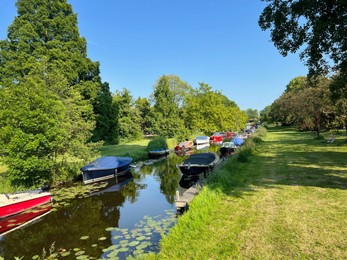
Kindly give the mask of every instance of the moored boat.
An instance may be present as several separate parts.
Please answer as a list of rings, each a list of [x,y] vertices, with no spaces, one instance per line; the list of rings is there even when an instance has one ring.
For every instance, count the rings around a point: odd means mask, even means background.
[[[214,134],[210,136],[210,142],[214,144],[222,144],[223,141],[225,137],[225,133],[217,132],[214,133]]]
[[[233,154],[237,148],[237,146],[232,142],[223,142],[221,148],[219,150],[221,154],[221,156],[227,156]]]
[[[151,159],[155,159],[160,157],[168,155],[170,151],[168,148],[161,148],[153,150],[152,150],[148,152],[148,154]]]
[[[197,136],[194,140],[195,145],[205,145],[210,143],[210,137],[206,136]]]
[[[178,165],[179,168],[183,175],[196,175],[207,172],[207,171],[211,171],[220,160],[219,156],[216,154],[211,152],[207,152],[205,153],[193,154],[188,157],[182,164]]]
[[[41,190],[32,190],[34,191],[29,191],[10,194],[0,194],[0,218],[6,218],[10,216],[15,215],[32,208],[51,202],[52,194],[48,192],[44,192]]]
[[[192,154],[194,146],[194,142],[192,141],[186,141],[179,143],[174,149],[176,154],[179,155],[183,155]]]
[[[134,160],[130,157],[103,156],[98,158],[92,162],[82,167],[81,170],[83,182],[84,184],[88,184],[96,182],[114,178],[118,176],[124,175],[130,171],[130,164]]]
[[[243,145],[244,141],[240,136],[235,136],[232,140],[232,141],[236,146],[240,146]]]
[[[52,203],[46,203],[46,204],[26,210],[15,215],[12,215],[8,217],[0,219],[0,236],[2,236],[14,230],[34,222],[35,221],[37,221],[42,217],[50,212],[52,208]]]

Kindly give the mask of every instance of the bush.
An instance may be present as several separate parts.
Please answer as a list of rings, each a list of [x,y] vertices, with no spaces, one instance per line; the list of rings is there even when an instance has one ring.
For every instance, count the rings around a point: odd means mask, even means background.
[[[147,150],[147,151],[156,150],[156,149],[165,148],[165,149],[168,148],[168,145],[165,137],[159,136],[154,138],[148,143]]]

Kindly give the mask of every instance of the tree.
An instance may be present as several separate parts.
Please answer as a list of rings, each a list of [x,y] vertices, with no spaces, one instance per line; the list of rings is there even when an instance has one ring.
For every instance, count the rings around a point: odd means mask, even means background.
[[[282,125],[293,125],[302,130],[308,130],[317,132],[317,137],[319,138],[322,129],[330,129],[332,125],[332,121],[335,120],[335,108],[330,99],[330,92],[328,87],[330,82],[328,78],[318,78],[314,87],[311,84],[308,80],[304,81],[303,80],[292,89],[287,88],[285,92],[272,104],[270,113],[269,114],[275,122],[281,121]],[[292,80],[291,83],[296,81]]]
[[[213,91],[211,86],[205,83],[199,83],[200,85],[187,99],[184,116],[185,122],[189,122],[189,128],[193,131],[201,131],[206,134],[210,134],[215,131],[240,130],[247,123],[247,115],[239,109],[235,103],[217,91]]]
[[[265,122],[269,123],[273,122],[271,120],[270,113],[271,109],[271,105],[268,105],[270,106],[266,106],[263,110],[261,110],[259,114],[260,114],[260,118],[261,122]]]
[[[104,82],[98,94],[94,104],[94,112],[96,116],[96,126],[93,132],[93,135],[91,140],[95,142],[103,140],[108,144],[114,144],[118,143],[118,134],[119,130],[117,125],[118,121],[118,108],[116,104],[112,102],[112,96],[110,92],[109,85],[107,82]]]
[[[320,1],[300,0],[262,0],[269,3],[263,11],[259,19],[259,25],[264,30],[270,29],[271,33],[271,38],[275,45],[284,56],[291,52],[296,52],[305,44],[305,48],[301,54],[301,58],[306,59],[311,73],[316,75],[320,75],[330,67],[329,62],[333,62],[336,70],[345,69],[346,63],[347,45],[346,41],[347,31],[346,25],[347,19],[347,3],[343,0],[324,0]]]
[[[172,80],[171,82],[172,76],[161,76],[154,87],[154,92],[152,98],[154,102],[153,110],[149,113],[149,118],[154,119],[150,121],[151,125],[150,127],[154,133],[162,136],[171,137],[180,132],[185,132],[186,130],[184,122],[181,117],[180,112],[179,104],[184,101],[180,97],[178,89],[176,84],[174,89],[173,87]]]
[[[140,114],[134,105],[133,99],[130,92],[125,88],[121,91],[116,91],[113,95],[113,104],[118,107],[118,126],[119,136],[122,141],[129,141],[138,139],[142,137],[142,134],[140,126],[141,120]]]
[[[342,98],[347,98],[347,89],[346,85],[347,81],[347,26],[347,4],[345,0],[323,0],[319,1],[303,0],[262,0],[268,2],[259,19],[259,24],[262,29],[271,31],[271,39],[282,55],[286,56],[289,52],[293,53],[303,48],[300,56],[306,63],[309,69],[309,75],[314,76],[325,75],[329,72],[335,72],[336,76],[334,81],[331,85],[331,91],[335,99]]]
[[[256,109],[252,109],[250,108],[246,110],[245,113],[247,114],[248,118],[248,120],[258,120],[259,116],[258,110]]]
[[[149,127],[150,123],[148,121],[148,116],[150,113],[151,109],[151,105],[148,99],[146,98],[141,98],[139,97],[135,102],[135,108],[139,111],[141,127],[142,133],[144,134],[149,132]]]
[[[88,160],[95,155],[92,149],[85,144],[90,137],[93,123],[82,119],[82,114],[89,113],[92,108],[81,96],[78,92],[70,88],[65,78],[57,71],[46,74],[39,70],[21,79],[20,83],[0,88],[0,130],[1,159],[9,166],[8,176],[14,185],[22,185],[27,187],[36,186],[70,178],[78,172],[79,165],[75,163],[81,159]]]
[[[8,29],[7,39],[0,41],[0,85],[4,86],[16,82],[20,82],[24,76],[29,75],[31,71],[38,67],[43,60],[49,64],[50,68],[60,72],[67,80],[67,84],[78,91],[84,99],[91,103],[94,107],[94,112],[102,113],[96,115],[97,121],[101,118],[108,118],[107,112],[103,115],[104,110],[100,110],[96,108],[100,102],[99,93],[103,91],[102,87],[98,62],[92,62],[87,56],[86,42],[85,38],[80,37],[77,25],[77,16],[73,13],[72,6],[65,0],[48,1],[46,0],[18,0],[16,4],[18,9],[18,15]],[[105,127],[100,121],[95,126],[103,128],[94,132],[100,136],[106,136],[108,139],[110,134],[99,135],[104,129],[111,129],[113,122],[109,120],[110,126]],[[84,115],[86,120],[95,120],[92,110],[90,115]],[[95,136],[93,140],[99,140]]]

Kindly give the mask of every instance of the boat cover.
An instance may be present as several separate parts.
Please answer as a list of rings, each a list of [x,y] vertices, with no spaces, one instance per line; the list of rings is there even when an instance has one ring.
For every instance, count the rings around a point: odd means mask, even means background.
[[[92,162],[82,167],[81,170],[82,172],[91,171],[101,170],[114,169],[130,164],[132,162],[132,158],[130,157],[124,157],[108,156],[104,156],[96,159]]]
[[[232,148],[236,148],[236,145],[232,142],[224,142],[223,144],[222,142],[222,147]]]
[[[244,140],[238,137],[234,137],[232,140],[233,143],[237,146],[241,146],[244,142]]]
[[[218,159],[218,155],[214,154],[216,153],[210,153],[210,152],[208,153],[192,154],[190,157],[185,160],[183,164],[185,165],[190,164],[194,165],[195,164],[203,165],[207,165],[213,162],[217,159]]]

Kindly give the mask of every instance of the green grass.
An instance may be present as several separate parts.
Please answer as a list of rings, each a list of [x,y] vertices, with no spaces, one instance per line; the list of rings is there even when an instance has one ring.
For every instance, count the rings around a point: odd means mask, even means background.
[[[188,211],[179,220],[168,236],[162,240],[160,253],[155,256],[150,254],[149,258],[168,259],[229,259],[233,258],[244,259],[343,259],[347,254],[347,236],[346,232],[347,220],[347,148],[343,134],[332,145],[323,140],[314,140],[314,134],[299,132],[286,128],[270,128],[264,142],[258,143],[256,153],[250,156],[247,163],[240,163],[235,158],[228,161],[224,167],[214,174],[212,179],[194,199]]]
[[[146,159],[148,155],[147,148],[148,143],[151,139],[141,139],[143,140],[131,142],[123,144],[115,145],[107,145],[103,146],[100,150],[102,156],[127,156],[132,157],[135,161],[144,160]]]

